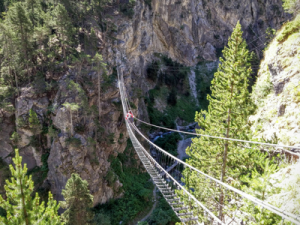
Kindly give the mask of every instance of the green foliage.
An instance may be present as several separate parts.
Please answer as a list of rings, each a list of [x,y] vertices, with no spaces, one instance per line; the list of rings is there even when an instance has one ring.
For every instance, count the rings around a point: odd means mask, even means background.
[[[110,217],[111,225],[117,225],[121,221],[123,221],[123,224],[127,224],[131,220],[136,217],[137,214],[145,208],[145,204],[149,204],[151,192],[152,185],[150,181],[149,182],[150,176],[146,173],[141,173],[140,168],[136,168],[136,161],[134,157],[135,153],[132,144],[128,138],[126,150],[125,148],[124,153],[119,153],[117,157],[110,157],[112,171],[115,175],[120,181],[123,185],[122,189],[118,190],[119,191],[115,190],[115,193],[119,193],[123,191],[124,195],[123,197],[115,200],[111,200],[110,202],[103,205],[98,205],[95,209],[96,213],[101,213],[106,215]]]
[[[300,1],[298,0],[283,0],[283,8],[284,8],[286,12],[297,14],[300,10]]]
[[[44,202],[40,203],[40,199],[37,193],[33,199],[31,195],[34,188],[34,184],[31,177],[26,175],[27,171],[26,163],[23,168],[22,165],[22,157],[18,156],[20,155],[17,149],[15,152],[15,157],[13,160],[15,167],[10,164],[10,169],[12,176],[11,182],[7,180],[5,187],[7,199],[6,202],[0,194],[0,203],[4,210],[6,210],[6,217],[0,216],[0,223],[10,225],[19,224],[23,224],[27,225],[34,224],[48,225],[53,224],[63,224],[60,222],[60,218],[57,213],[59,206],[53,198],[50,191],[47,206],[46,208]]]
[[[278,193],[280,190],[274,186],[274,184],[270,179],[271,175],[277,172],[278,167],[276,164],[272,164],[267,160],[261,164],[262,171],[258,172],[255,168],[250,174],[244,175],[241,179],[246,185],[242,186],[242,190],[251,195],[255,197],[264,201],[266,200],[266,198],[272,194]],[[282,219],[281,217],[267,210],[264,210],[259,206],[254,205],[252,202],[245,200],[246,204],[243,206],[242,211],[251,214],[252,218],[252,221],[247,221],[246,224],[262,224],[267,225],[276,224],[280,224]]]
[[[177,94],[175,90],[176,89],[172,89],[167,99],[167,103],[170,105],[175,106],[177,102]]]
[[[166,135],[163,137],[158,138],[154,143],[165,150],[172,154],[172,155],[177,156],[177,144],[180,139],[181,141],[181,138],[179,134],[177,133],[172,133],[167,135]]]
[[[81,140],[75,137],[70,137],[66,139],[67,146],[68,145],[69,145],[76,148],[80,148],[81,144],[82,146]]]
[[[110,217],[107,215],[101,212],[100,212],[96,214],[94,218],[94,220],[93,220],[96,225],[111,225]]]
[[[192,122],[194,119],[195,111],[200,109],[196,104],[195,99],[189,94],[190,86],[189,88],[188,73],[190,72],[189,68],[184,66],[177,62],[172,61],[172,59],[165,56],[161,54],[154,54],[158,59],[154,61],[147,69],[147,78],[153,81],[157,84],[154,89],[150,90],[148,93],[148,97],[145,98],[145,102],[147,105],[147,109],[151,123],[154,124],[171,128],[175,128],[175,124],[174,122],[178,117],[182,119],[187,122]],[[155,108],[155,99],[158,99],[163,102],[166,102],[167,106],[163,109],[159,111],[159,110]],[[177,68],[175,71],[173,67]]]
[[[207,62],[203,61],[198,63],[195,69],[196,81],[196,85],[198,100],[199,105],[201,109],[207,110],[207,109],[209,102],[207,99],[207,95],[210,94],[211,94],[210,85],[211,87],[211,81],[215,72],[217,72],[218,64],[215,65],[211,70],[210,65],[208,68],[207,63],[211,64],[211,62]]]
[[[11,176],[10,169],[9,171],[9,166],[0,156],[0,195],[2,195],[3,196],[5,192],[4,186],[5,182],[5,180],[9,179]],[[0,216],[4,216],[3,212],[6,216],[6,213],[4,209],[3,209],[0,207]],[[1,210],[2,209],[2,212]]]
[[[37,116],[37,114],[32,110],[34,109],[30,109],[29,114],[29,126],[31,130],[34,134],[38,134],[42,131],[42,127],[40,122]]]
[[[187,80],[188,75],[189,71],[189,67],[187,67],[179,63],[164,55],[158,54],[156,54],[156,55],[158,59],[152,62],[152,63],[147,69],[147,77],[151,80],[157,82],[158,87],[165,85],[176,88],[177,90],[186,95],[188,95],[188,91],[185,87],[184,85],[184,81]],[[176,69],[175,71],[173,67],[177,68]]]
[[[12,134],[10,139],[15,146],[17,146],[20,139],[20,135],[16,132],[12,132],[14,133]]]
[[[48,135],[52,138],[57,136],[58,132],[54,127],[52,124],[48,129]]]
[[[159,203],[157,207],[154,210],[149,219],[149,225],[166,225],[172,223],[180,222],[178,218],[174,212],[165,199],[161,196],[160,200],[159,198]]]
[[[65,201],[61,203],[62,208],[67,209],[62,215],[62,219],[67,225],[71,225],[75,224],[82,225],[90,224],[93,218],[93,214],[90,208],[93,206],[93,197],[90,193],[88,187],[88,183],[86,180],[82,180],[78,174],[73,173],[67,182],[65,187],[62,191],[62,195],[64,196]]]
[[[116,68],[113,68],[113,72],[112,74],[108,76],[106,72],[102,74],[103,81],[101,83],[101,89],[104,91],[102,92],[106,92],[109,88],[113,87],[114,84],[115,86],[117,79],[117,73]],[[106,64],[105,65],[106,67]]]
[[[96,51],[97,49],[97,45],[98,39],[96,35],[95,31],[92,27],[91,30],[91,31],[89,40],[93,51]]]
[[[136,224],[139,225],[149,225],[147,221],[140,221]]]
[[[267,74],[264,77],[260,78],[259,82],[258,83],[257,81],[253,88],[253,92],[252,97],[257,103],[258,104],[264,100],[271,92],[273,88],[273,84],[271,81],[270,73],[268,68],[263,72]]]
[[[127,3],[123,3],[119,5],[120,10],[123,14],[127,16],[131,19],[133,18],[134,14],[134,12],[135,0],[129,0],[129,2]]]
[[[160,96],[165,94],[163,88],[161,88],[157,87],[149,91],[149,97],[145,99],[150,120],[152,124],[160,125],[171,128],[175,128],[175,124],[174,122],[178,117],[182,119],[187,122],[193,122],[195,114],[195,111],[200,108],[195,104],[194,100],[191,96],[179,95],[177,92],[177,96],[176,105],[167,105],[166,109],[162,112],[155,108],[154,105],[154,99],[159,98]],[[167,93],[167,97],[169,95],[168,91]]]
[[[36,136],[31,136],[29,139],[29,143],[31,146],[36,148],[39,147],[39,143],[40,145],[39,141]]]
[[[34,183],[35,183],[35,186],[42,185],[43,182],[46,178],[49,170],[48,166],[48,162],[47,162],[49,155],[49,153],[46,153],[41,156],[42,166],[40,167],[37,166],[27,172],[28,177],[30,175],[31,175]],[[43,197],[42,195],[41,197]]]
[[[105,178],[107,181],[109,186],[113,186],[113,185],[117,179],[118,178],[113,171],[109,170],[106,175]]]
[[[144,0],[145,4],[149,6],[150,9],[152,9],[151,2],[152,4],[152,0]]]
[[[8,86],[3,85],[0,85],[0,108],[1,108],[5,111],[9,112],[13,112],[14,110],[14,108],[10,101],[14,94],[14,89]],[[0,83],[2,83],[1,81],[0,79]]]
[[[275,36],[276,32],[276,30],[270,27],[269,26],[266,30],[266,41],[265,45],[268,45]]]
[[[247,48],[246,42],[242,39],[242,32],[240,23],[238,22],[228,42],[228,46],[223,49],[223,58],[220,58],[220,63],[218,71],[214,75],[214,79],[212,80],[211,93],[207,98],[209,101],[208,111],[202,110],[196,113],[195,119],[201,128],[197,133],[222,136],[239,139],[248,140],[251,138],[250,124],[248,122],[248,116],[254,112],[255,106],[251,100],[249,90],[248,92],[249,79],[251,75],[251,56]],[[226,181],[229,176],[232,181],[232,184],[239,183],[239,178],[243,175],[248,173],[254,168],[259,166],[257,164],[266,158],[266,154],[262,154],[256,149],[240,149],[236,142],[229,142],[224,140],[203,137],[199,138],[194,138],[191,147],[187,148],[187,153],[190,157],[187,162],[202,171],[214,177],[221,177],[221,181]],[[187,168],[184,172],[184,181],[189,187],[195,189],[194,194],[201,196],[201,202],[210,202],[209,198],[213,196],[209,193],[205,195],[201,194],[208,190],[209,184],[199,185],[199,181],[195,174],[191,174]],[[221,204],[223,204],[223,192],[215,187],[211,187],[214,193],[214,199]],[[217,204],[210,203],[216,212],[222,213]],[[205,221],[205,218],[200,219]]]
[[[282,30],[278,36],[277,35],[277,40],[280,42],[282,42],[286,40],[290,35],[294,33],[299,32],[300,28],[300,15],[296,15],[298,16],[292,21],[286,23],[282,29]]]

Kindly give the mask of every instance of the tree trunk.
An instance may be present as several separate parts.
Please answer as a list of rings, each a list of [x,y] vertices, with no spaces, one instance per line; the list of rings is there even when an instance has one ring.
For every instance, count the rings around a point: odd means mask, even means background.
[[[63,57],[64,59],[64,67],[68,66],[67,65],[66,60],[66,53],[64,43],[62,46]]]
[[[221,175],[221,182],[224,182],[225,176],[226,167],[228,151],[228,140],[225,140],[223,157],[223,161]],[[219,206],[219,218],[222,222],[223,220],[223,212],[224,194],[220,185],[220,197],[219,201],[220,205]],[[226,134],[226,138],[229,138],[230,129],[231,117],[231,104],[228,110],[227,125]],[[231,90],[230,103],[232,98],[233,92],[233,83],[231,83]]]
[[[72,115],[72,111],[70,108],[70,112],[71,126],[71,135],[73,138],[73,132],[74,134],[73,129]]]
[[[22,207],[24,215],[25,220],[25,224],[28,225],[30,225],[30,223],[28,219],[28,215],[27,213],[25,199],[23,190],[23,186],[21,178],[17,178],[20,179],[20,188],[22,199]],[[22,165],[16,165],[16,167],[20,167]],[[20,173],[20,168],[18,168],[18,172]]]
[[[101,101],[100,97],[101,91],[101,87],[100,78],[102,70],[99,70],[98,73],[98,102],[99,116],[99,122],[100,124],[101,112]]]

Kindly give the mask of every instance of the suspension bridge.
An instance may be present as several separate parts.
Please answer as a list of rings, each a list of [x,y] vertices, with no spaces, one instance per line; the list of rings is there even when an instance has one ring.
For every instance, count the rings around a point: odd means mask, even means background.
[[[281,224],[290,224],[291,221],[294,224],[300,225],[300,216],[290,213],[231,186],[201,171],[169,153],[153,143],[132,123],[125,119],[128,133],[134,148],[139,158],[152,179],[154,183],[175,213],[183,224],[215,224],[219,225],[240,224],[265,224],[260,222],[262,218],[257,218],[253,215],[255,211],[259,210],[260,215],[268,211],[276,216],[281,217]],[[289,146],[247,141],[207,135],[202,135],[183,131],[179,131],[180,132],[194,135],[240,142],[246,144],[257,144],[275,147],[282,152],[286,152],[299,158],[299,154],[297,154],[285,148],[300,149],[300,147]],[[125,86],[123,77],[118,69],[118,83],[124,116],[131,110]],[[137,120],[148,125],[167,130],[176,132],[179,130],[174,130],[150,124],[138,119]],[[252,206],[253,213],[246,212],[242,211],[246,204]],[[143,140],[147,142],[151,148],[148,152],[139,140]],[[189,183],[189,177],[197,178],[197,183]]]

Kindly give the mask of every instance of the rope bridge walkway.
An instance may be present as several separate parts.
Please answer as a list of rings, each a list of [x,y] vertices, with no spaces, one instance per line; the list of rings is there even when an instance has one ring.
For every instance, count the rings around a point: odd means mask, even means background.
[[[215,178],[208,175],[169,153],[153,143],[146,137],[143,134],[132,122],[125,120],[128,133],[135,150],[146,170],[161,193],[183,224],[219,224],[223,225],[236,224],[261,224],[260,219],[254,217],[253,215],[242,210],[246,203],[251,203],[253,211],[259,209],[261,215],[266,211],[271,212],[282,218],[282,225],[287,221],[300,225],[300,216],[287,212],[244,192],[233,187]],[[126,91],[123,78],[118,71],[118,82],[123,110],[124,116],[131,110]],[[244,142],[246,144],[260,144],[272,146],[271,147],[300,149],[300,147],[288,146],[280,146],[271,144],[232,139],[227,140]],[[150,146],[150,153],[144,148],[139,139],[148,142]],[[212,138],[226,139],[227,138],[205,135],[200,135]],[[197,135],[198,134],[181,131],[179,132]],[[292,154],[300,156],[296,153],[286,150]],[[171,131],[178,132],[178,130],[167,129]],[[197,178],[197,182],[193,183],[194,178]],[[162,127],[156,126],[157,128],[168,129]],[[156,125],[148,124],[152,126]],[[139,120],[141,122],[146,122]]]

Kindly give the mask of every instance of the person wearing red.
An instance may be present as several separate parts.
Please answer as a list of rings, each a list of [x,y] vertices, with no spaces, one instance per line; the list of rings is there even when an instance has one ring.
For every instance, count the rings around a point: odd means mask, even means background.
[[[129,122],[132,123],[133,123],[134,119],[134,117],[131,111],[131,109],[126,115],[125,119]]]

